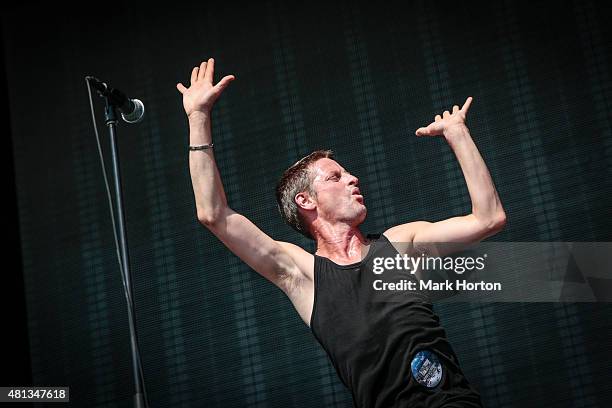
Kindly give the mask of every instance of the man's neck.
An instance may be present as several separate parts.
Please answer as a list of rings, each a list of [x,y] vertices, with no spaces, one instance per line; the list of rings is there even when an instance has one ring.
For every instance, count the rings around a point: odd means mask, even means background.
[[[328,258],[338,264],[350,264],[360,261],[367,252],[367,247],[370,241],[364,237],[358,227],[351,227],[345,224],[327,224],[319,227],[315,233],[315,237],[317,244],[317,255]]]

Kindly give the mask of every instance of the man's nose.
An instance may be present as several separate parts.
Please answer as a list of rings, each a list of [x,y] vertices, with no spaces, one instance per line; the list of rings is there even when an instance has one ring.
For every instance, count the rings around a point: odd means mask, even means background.
[[[353,185],[357,186],[359,183],[359,179],[355,176],[351,174],[349,174],[350,178],[349,181],[349,185]]]

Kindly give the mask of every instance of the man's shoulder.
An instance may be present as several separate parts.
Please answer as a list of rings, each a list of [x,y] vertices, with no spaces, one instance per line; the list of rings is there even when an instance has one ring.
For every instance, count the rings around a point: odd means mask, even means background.
[[[314,265],[314,255],[308,252],[301,247],[292,243],[283,241],[277,241],[280,245],[292,259],[296,265],[298,269],[300,274],[304,277],[312,279],[313,275]]]
[[[432,223],[425,221],[413,221],[407,223],[401,224],[391,227],[384,231],[383,235],[391,242],[412,242],[417,231],[422,228]]]

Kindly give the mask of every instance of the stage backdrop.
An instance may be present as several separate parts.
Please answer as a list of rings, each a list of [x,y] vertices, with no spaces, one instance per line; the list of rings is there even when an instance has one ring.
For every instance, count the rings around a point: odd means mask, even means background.
[[[91,122],[84,76],[93,74],[146,103],[145,122],[118,127],[128,237],[144,373],[151,407],[351,407],[350,393],[342,386],[326,356],[283,293],[246,266],[197,222],[188,169],[188,128],[176,82],[188,83],[191,68],[209,56],[216,58],[216,80],[230,73],[237,77],[213,108],[213,133],[217,161],[231,207],[245,215],[273,237],[314,249],[311,244],[283,224],[275,206],[274,187],[283,170],[313,149],[332,148],[341,164],[359,177],[369,213],[363,232],[379,232],[396,224],[416,220],[436,221],[470,212],[472,205],[455,155],[442,138],[415,138],[414,130],[431,122],[435,115],[474,96],[468,124],[493,177],[508,216],[507,226],[495,241],[612,241],[612,74],[610,14],[588,0],[558,3],[443,4],[426,1],[399,8],[391,4],[331,4],[291,7],[280,1],[239,6],[215,4],[116,7],[111,11],[64,10],[42,5],[17,7],[3,16],[4,35],[34,384],[70,386],[72,407],[130,407],[133,390],[126,311],[103,180]],[[611,306],[606,304],[504,304],[456,304],[436,307],[466,373],[489,407],[610,407]],[[95,101],[105,155],[110,163],[107,132],[102,122],[102,99]]]

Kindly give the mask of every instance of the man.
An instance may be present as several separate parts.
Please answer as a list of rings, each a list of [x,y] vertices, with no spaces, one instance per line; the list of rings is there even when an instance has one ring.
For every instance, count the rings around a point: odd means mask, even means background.
[[[198,220],[248,265],[282,290],[328,354],[342,381],[351,390],[356,407],[406,407],[411,406],[480,407],[480,397],[467,381],[429,303],[416,297],[406,297],[405,301],[382,302],[374,299],[372,288],[363,283],[372,275],[368,270],[373,254],[398,254],[390,242],[415,243],[475,243],[500,231],[505,223],[505,214],[489,173],[465,125],[465,118],[473,98],[468,98],[461,109],[457,106],[439,116],[428,126],[417,129],[416,136],[443,136],[456,154],[465,177],[472,202],[472,214],[435,222],[417,221],[395,226],[378,235],[364,236],[359,229],[367,212],[357,179],[336,162],[329,151],[316,151],[296,163],[285,172],[277,187],[277,198],[281,215],[293,228],[316,241],[316,251],[314,255],[293,244],[272,239],[246,218],[229,208],[214,158],[211,130],[211,110],[216,100],[235,76],[229,74],[213,85],[214,62],[212,58],[192,70],[190,88],[178,83],[177,87],[183,96],[183,105],[189,120],[190,136],[190,170],[196,202]]]

